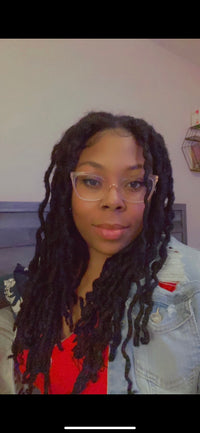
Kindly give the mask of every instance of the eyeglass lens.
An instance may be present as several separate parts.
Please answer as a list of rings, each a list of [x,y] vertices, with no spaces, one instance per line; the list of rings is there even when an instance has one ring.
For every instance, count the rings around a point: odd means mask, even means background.
[[[120,182],[118,186],[114,184],[115,185],[109,185],[107,181],[99,176],[88,174],[78,174],[75,178],[75,188],[78,195],[82,199],[90,201],[94,201],[102,199],[111,188],[114,187],[117,189],[123,199],[130,202],[144,202],[145,195],[147,190],[147,187],[144,181],[138,180],[128,179],[124,179]],[[151,193],[154,183],[152,178],[148,178],[148,188],[149,194]]]

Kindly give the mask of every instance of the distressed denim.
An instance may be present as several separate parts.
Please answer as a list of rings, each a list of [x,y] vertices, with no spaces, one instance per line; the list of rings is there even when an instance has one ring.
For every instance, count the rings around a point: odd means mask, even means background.
[[[131,339],[126,347],[126,351],[129,356],[131,363],[131,368],[129,373],[129,377],[132,382],[132,391],[136,393],[147,394],[193,394],[200,393],[200,252],[196,250],[186,246],[172,238],[170,244],[174,250],[178,251],[181,255],[181,260],[184,267],[185,274],[188,281],[183,283],[179,283],[174,292],[170,292],[158,286],[154,290],[153,296],[154,306],[148,324],[148,328],[150,335],[150,341],[148,345],[141,345],[138,347],[134,347]],[[115,360],[109,363],[108,372],[108,394],[122,394],[127,393],[127,382],[124,376],[125,364],[125,360],[121,353],[121,347],[118,347],[117,354]],[[136,289],[135,285],[133,284],[130,297],[126,303],[126,309],[122,326],[122,340],[126,337],[128,326],[126,317],[129,304]],[[136,307],[132,314],[134,321],[138,312],[138,307]]]

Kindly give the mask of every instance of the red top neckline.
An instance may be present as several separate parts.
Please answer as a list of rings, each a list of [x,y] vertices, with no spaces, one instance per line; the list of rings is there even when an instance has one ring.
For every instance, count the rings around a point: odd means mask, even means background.
[[[73,348],[75,345],[75,334],[72,334],[61,342],[64,350],[60,351],[57,345],[54,347],[51,358],[50,377],[50,385],[49,394],[71,394],[73,389],[74,384],[81,370],[83,362],[83,358],[79,360],[73,357]],[[86,387],[81,394],[107,394],[107,379],[108,365],[109,347],[107,347],[103,353],[104,363],[104,367],[99,372],[99,377],[96,383],[89,381]],[[22,356],[19,357],[19,366],[21,373],[25,373],[28,353],[28,350],[24,350]],[[35,387],[39,389],[42,394],[44,394],[44,374],[39,373],[34,383]]]

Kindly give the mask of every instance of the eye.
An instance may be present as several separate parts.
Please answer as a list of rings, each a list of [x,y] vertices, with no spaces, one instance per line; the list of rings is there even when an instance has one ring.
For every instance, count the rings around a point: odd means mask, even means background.
[[[101,188],[102,184],[102,183],[101,179],[94,177],[82,177],[81,181],[84,186],[89,188],[96,189]]]
[[[137,191],[144,187],[144,183],[143,181],[135,180],[133,181],[128,181],[125,185],[126,188],[133,191]]]

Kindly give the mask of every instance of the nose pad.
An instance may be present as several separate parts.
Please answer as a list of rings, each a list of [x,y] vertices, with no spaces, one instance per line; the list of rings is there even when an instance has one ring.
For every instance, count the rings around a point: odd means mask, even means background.
[[[101,207],[106,208],[118,209],[119,210],[126,208],[126,204],[122,197],[121,196],[119,189],[118,191],[118,186],[114,184],[111,184],[104,197],[101,201]]]

